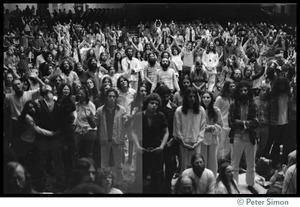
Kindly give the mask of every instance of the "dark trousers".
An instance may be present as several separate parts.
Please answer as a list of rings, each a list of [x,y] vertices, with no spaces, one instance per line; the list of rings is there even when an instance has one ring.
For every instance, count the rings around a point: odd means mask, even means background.
[[[173,176],[176,171],[177,167],[176,160],[176,147],[173,141],[173,144],[169,147],[165,146],[164,150],[163,151],[163,163],[165,168],[164,177],[164,193],[169,194],[171,194],[171,183]]]
[[[96,131],[92,130],[84,134],[75,134],[75,140],[77,144],[77,149],[79,156],[79,158],[84,157],[88,157],[93,158],[94,145],[96,133]]]
[[[274,166],[278,163],[279,159],[280,149],[280,145],[283,145],[283,163],[287,164],[287,157],[288,135],[288,124],[284,124],[286,125],[271,125],[270,128],[268,140],[264,151],[265,157],[266,157],[272,160],[273,166]],[[272,147],[272,151],[271,148],[271,146]]]
[[[142,154],[140,153],[137,154],[137,165],[135,183],[135,193],[157,194],[160,194],[162,189],[163,167],[162,168],[163,158],[163,152],[155,153],[147,152]],[[150,175],[150,183],[148,184],[147,176]]]

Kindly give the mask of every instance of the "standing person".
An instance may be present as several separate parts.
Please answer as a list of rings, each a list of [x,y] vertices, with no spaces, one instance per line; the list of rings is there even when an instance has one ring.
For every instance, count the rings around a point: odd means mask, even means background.
[[[246,182],[248,186],[249,191],[254,194],[258,194],[257,190],[253,187],[255,184],[255,157],[256,141],[257,135],[255,130],[258,126],[257,107],[253,100],[253,96],[252,92],[251,87],[248,82],[242,81],[237,85],[234,96],[235,102],[230,105],[228,119],[229,126],[231,129],[229,136],[232,141],[232,157],[231,161],[233,168],[234,174],[234,178],[238,183],[239,170],[239,166],[241,158],[244,151],[247,166],[246,173]]]
[[[192,86],[192,82],[190,78],[188,77],[184,77],[181,82],[183,82],[179,85],[181,85],[181,90],[176,92],[173,97],[173,103],[177,105],[178,106],[182,106],[183,98],[184,94],[187,89],[188,88]]]
[[[191,69],[191,68],[194,63],[194,51],[200,47],[200,42],[193,50],[192,47],[192,42],[188,41],[186,44],[186,45],[181,51],[180,55],[183,60],[182,71],[182,75],[188,74],[189,76]]]
[[[39,98],[40,94],[40,88],[45,85],[44,84],[38,77],[36,74],[33,73],[29,76],[33,78],[39,83],[39,88],[34,90],[24,91],[23,83],[22,83],[20,79],[16,78],[12,81],[12,86],[15,92],[8,94],[5,95],[4,105],[6,110],[10,113],[10,120],[9,127],[10,129],[8,137],[10,137],[10,139],[8,143],[10,143],[11,147],[15,147],[12,145],[16,144],[17,137],[16,136],[16,132],[18,131],[17,124],[18,117],[19,117],[21,113],[26,102],[30,100],[35,100]]]
[[[75,141],[77,145],[78,152],[79,158],[84,157],[88,157],[93,158],[93,154],[94,144],[96,133],[97,128],[95,128],[95,126],[93,122],[90,121],[94,119],[94,117],[96,110],[95,105],[90,101],[88,95],[88,90],[85,88],[87,87],[83,87],[79,89],[78,96],[78,101],[76,104],[76,109],[77,115],[75,131]]]
[[[174,124],[173,129],[173,136],[180,141],[180,156],[181,172],[187,168],[193,153],[200,153],[200,141],[203,139],[205,130],[206,116],[205,111],[201,105],[200,107],[200,101],[198,95],[197,90],[193,88],[188,88],[184,95],[183,101],[183,105],[176,109],[173,124]]]
[[[60,95],[62,96],[58,97],[57,103],[59,108],[59,126],[61,131],[61,135],[62,135],[64,139],[64,144],[63,142],[65,155],[64,158],[65,169],[67,176],[68,176],[71,171],[73,167],[73,162],[77,160],[78,159],[78,155],[77,148],[75,140],[75,126],[77,115],[75,103],[75,101],[72,95],[72,89],[71,85],[65,83],[64,85],[63,83],[60,89],[61,90]]]
[[[217,174],[217,148],[219,144],[219,141],[218,136],[223,126],[223,123],[221,117],[221,112],[219,108],[214,106],[214,100],[213,95],[211,92],[207,91],[208,92],[203,92],[201,96],[201,105],[205,110],[206,114],[206,118],[205,133],[203,139],[200,144],[201,148],[200,151],[204,158],[207,162],[207,168],[211,170],[214,174],[215,178]]]
[[[150,52],[148,55],[148,64],[145,66],[144,71],[144,78],[147,84],[147,92],[149,93],[155,80],[156,76],[159,66],[159,65],[156,60],[156,58],[153,52]]]
[[[123,71],[126,72],[131,71],[130,74],[131,74],[129,79],[131,88],[137,90],[138,79],[138,75],[141,69],[142,69],[138,59],[134,57],[133,56],[133,48],[129,47],[125,50],[126,57],[123,58],[121,62]]]
[[[133,121],[132,137],[136,146],[137,150],[136,176],[135,181],[136,193],[152,193],[157,194],[161,193],[161,188],[163,172],[163,150],[167,142],[169,134],[167,121],[163,113],[159,112],[158,109],[161,104],[161,100],[158,94],[154,93],[147,96],[144,102],[143,109],[145,109],[141,112],[137,113]],[[150,183],[150,189],[151,190],[147,191],[146,181],[149,174],[151,178]]]
[[[222,122],[223,122],[223,126],[219,135],[219,143],[217,155],[218,159],[224,160],[225,159],[230,160],[231,158],[231,146],[229,140],[229,135],[230,129],[228,125],[228,117],[229,109],[230,105],[234,102],[233,96],[236,86],[234,82],[230,79],[229,80],[225,82],[219,96],[217,96],[214,106],[219,108],[221,112]]]
[[[288,153],[287,148],[289,140],[288,131],[288,105],[289,97],[291,96],[290,85],[287,78],[282,77],[278,77],[275,81],[271,89],[270,96],[270,128],[269,137],[265,149],[265,153],[267,157],[272,159],[272,163],[273,163],[275,167],[279,160],[279,146],[283,144],[283,164],[287,164],[287,157]],[[271,153],[270,151],[272,144],[273,145]]]
[[[126,109],[121,105],[117,104],[118,93],[114,88],[109,88],[105,93],[106,100],[105,104],[97,109],[95,117],[95,121],[100,138],[101,154],[101,167],[109,167],[110,156],[112,152],[112,157],[114,161],[114,165],[112,169],[116,177],[116,184],[118,185],[122,184],[123,180],[122,167],[122,152],[123,154],[122,148],[124,143],[124,139],[125,131],[124,125],[127,119],[126,113]]]
[[[215,178],[213,172],[205,167],[205,161],[202,155],[198,153],[194,153],[191,158],[190,162],[192,167],[186,169],[182,172],[182,176],[189,176],[193,178],[196,182],[197,187],[196,194],[215,194]]]
[[[205,68],[205,66],[201,60],[199,56],[198,58],[197,56],[195,65],[192,66],[192,69],[190,74],[190,78],[192,82],[192,86],[196,88],[197,89],[199,94],[204,91],[206,91],[206,87],[208,80],[208,72]]]
[[[216,194],[240,194],[240,189],[239,191],[238,185],[235,179],[233,178],[232,167],[229,162],[225,162],[221,164],[219,168],[219,174],[216,180],[215,191]]]
[[[202,56],[202,62],[205,67],[207,71],[208,77],[208,81],[207,90],[211,92],[213,91],[215,84],[216,81],[217,67],[219,63],[219,56],[216,50],[216,46],[215,46],[214,42],[210,42],[207,47]]]
[[[177,141],[174,139],[173,134],[173,122],[175,111],[177,107],[170,99],[171,95],[171,90],[166,86],[160,86],[157,91],[158,95],[159,94],[162,101],[162,105],[159,109],[165,116],[167,120],[168,125],[169,135],[168,140],[163,151],[163,162],[165,169],[164,188],[164,192],[168,194],[171,194],[171,183],[172,179],[177,167],[176,164],[176,157],[179,146]]]

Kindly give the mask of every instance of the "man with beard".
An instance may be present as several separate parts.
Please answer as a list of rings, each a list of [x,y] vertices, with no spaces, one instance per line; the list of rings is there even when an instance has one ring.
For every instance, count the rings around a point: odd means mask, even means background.
[[[242,80],[242,73],[240,69],[236,68],[235,70],[234,68],[233,74],[232,72],[231,78],[234,82],[236,85]]]
[[[148,93],[149,93],[153,83],[155,80],[158,68],[159,68],[159,64],[157,63],[156,58],[153,52],[150,52],[148,55],[148,63],[144,69],[144,77],[147,83],[147,89]]]
[[[133,57],[133,48],[129,47],[125,50],[126,57],[122,59],[121,64],[123,69],[125,73],[129,71],[131,71],[131,74],[129,79],[131,88],[132,88],[137,91],[138,81],[139,77],[139,73],[141,70],[142,69],[139,61],[137,58]]]
[[[54,57],[52,53],[50,52],[45,52],[44,57],[46,61],[40,64],[39,68],[38,68],[41,75],[41,77],[47,76],[51,75],[50,74],[48,70],[49,65],[51,65],[51,63],[54,67],[55,63],[54,60],[53,62]]]
[[[166,85],[171,91],[173,94],[177,91],[180,91],[179,85],[178,83],[174,69],[170,68],[169,69],[170,61],[168,58],[162,58],[160,64],[162,69],[160,69],[157,73],[156,78],[155,78],[151,88],[151,92],[153,92],[156,88],[159,82],[160,83]]]
[[[227,43],[224,47],[224,60],[227,60],[228,57],[232,55],[237,55],[237,51],[236,47],[233,43],[233,42],[232,38],[228,38]]]
[[[193,155],[191,159],[191,163],[192,167],[187,169],[183,171],[182,176],[189,176],[196,180],[197,187],[196,194],[215,194],[215,178],[213,172],[205,167],[205,161],[202,155],[198,153],[193,154]]]
[[[164,181],[165,187],[165,193],[170,194],[171,192],[171,182],[174,172],[175,174],[176,168],[176,155],[178,155],[178,160],[179,158],[179,146],[177,140],[175,140],[172,134],[173,130],[173,122],[175,111],[177,107],[174,103],[172,103],[170,99],[171,95],[171,90],[166,86],[160,86],[157,90],[157,92],[160,96],[162,101],[162,105],[159,109],[165,116],[167,120],[169,132],[169,137],[163,152],[164,156],[163,157],[163,163],[165,166],[165,177]]]
[[[76,87],[76,86],[80,85],[80,81],[78,76],[76,72],[73,71],[73,67],[70,61],[66,59],[65,59],[61,62],[60,67],[60,69],[62,73],[60,75],[62,79],[63,83],[66,83],[72,86],[74,90]]]
[[[248,82],[244,81],[240,81],[237,85],[234,96],[235,102],[230,105],[228,119],[228,123],[231,130],[229,136],[231,140],[232,146],[232,160],[231,164],[233,168],[234,178],[238,183],[239,170],[239,166],[242,155],[245,154],[246,163],[247,167],[246,174],[246,182],[248,186],[249,191],[254,194],[258,194],[257,190],[253,187],[255,183],[255,159],[256,141],[257,135],[255,129],[259,126],[257,107],[253,100],[253,96],[251,88]]]
[[[104,68],[100,66],[100,68],[97,67],[97,62],[96,58],[92,57],[88,60],[88,68],[87,72],[88,74],[88,78],[92,78],[93,79],[95,84],[96,84],[97,89],[99,92],[101,87],[100,84],[100,80],[107,72],[108,71]]]

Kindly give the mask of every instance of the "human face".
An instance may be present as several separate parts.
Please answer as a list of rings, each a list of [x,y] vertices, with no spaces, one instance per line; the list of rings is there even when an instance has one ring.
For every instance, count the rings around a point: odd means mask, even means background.
[[[174,56],[178,55],[178,50],[177,49],[173,49],[173,55],[176,55]]]
[[[116,98],[117,100],[116,94],[112,91],[110,92],[109,93],[107,98],[108,100],[108,104],[113,105],[116,103]]]
[[[121,59],[122,56],[121,53],[117,53],[116,56],[117,59]]]
[[[83,71],[83,67],[81,63],[78,63],[77,68],[78,73],[79,72]]]
[[[56,85],[60,85],[62,81],[63,80],[59,77],[58,76],[55,80]]]
[[[128,49],[127,54],[128,58],[132,58],[133,56],[133,50],[132,49]]]
[[[114,67],[111,67],[109,71],[109,73],[112,77],[115,73],[115,71]]]
[[[235,83],[230,83],[229,88],[230,92],[233,93],[234,93],[236,87]]]
[[[238,80],[241,78],[241,71],[239,70],[235,70],[234,73],[234,77],[237,81]]]
[[[170,61],[166,58],[164,58],[160,61],[162,62],[161,66],[164,68],[168,68],[169,62]]]
[[[13,78],[12,74],[8,73],[6,77],[8,83],[11,83],[13,79]]]
[[[146,88],[143,86],[141,87],[140,88],[140,96],[143,98],[145,98],[147,94]]]
[[[13,181],[18,189],[20,189],[24,188],[24,187],[26,183],[25,171],[23,167],[20,165],[18,165],[13,174]]]
[[[165,94],[161,96],[162,102],[163,104],[167,104],[169,102],[170,98],[170,95],[172,94]]]
[[[70,89],[67,85],[65,86],[64,87],[62,91],[62,94],[65,96],[69,96],[70,94]]]
[[[69,62],[68,61],[64,61],[63,65],[66,70],[70,69],[69,68]]]
[[[18,93],[19,91],[19,93],[22,92],[23,92],[23,83],[19,80],[15,80],[14,82],[13,80],[12,86],[16,93],[17,92]]]
[[[111,83],[107,77],[105,80],[104,78],[103,84],[104,86],[111,85]]]
[[[34,105],[30,103],[28,106],[29,110],[29,114],[35,114],[35,110]]]
[[[239,94],[243,97],[247,96],[248,94],[248,88],[245,86],[241,87],[239,90]]]
[[[154,113],[157,109],[159,105],[159,102],[155,100],[151,100],[151,102],[150,100],[147,107],[147,111]]]
[[[113,182],[112,175],[110,174],[108,175],[104,178],[103,178],[102,182],[104,187],[107,188],[111,188],[112,186],[112,180]]]
[[[92,80],[90,79],[88,79],[86,83],[87,83],[87,87],[90,89],[92,89],[94,86],[94,84]]]
[[[196,100],[196,98],[197,98],[195,93],[193,92],[189,94],[188,97],[189,108],[192,108]]]
[[[49,54],[47,58],[48,62],[52,62],[53,59],[51,54]]]
[[[86,95],[84,91],[85,90],[80,89],[82,90],[79,90],[78,95],[79,100],[81,103],[85,101]]]
[[[190,87],[191,85],[191,83],[189,79],[184,79],[182,83],[183,87],[186,88]]]
[[[250,77],[252,73],[252,69],[249,67],[248,67],[245,72],[246,77]]]
[[[128,87],[127,83],[128,82],[123,79],[123,78],[121,79],[120,80],[120,84],[122,88],[124,88]]]
[[[233,175],[232,166],[229,165],[229,167],[228,165],[225,171],[226,176],[228,180],[232,180],[233,179]]]
[[[195,159],[193,164],[195,167],[199,167],[204,168],[205,166],[204,167],[204,162],[202,158],[200,157],[199,157]]]
[[[180,191],[181,194],[192,194],[193,189],[192,180],[188,178],[184,177],[186,178],[182,178],[181,180]]]
[[[211,103],[212,99],[211,101],[211,97],[208,93],[204,93],[202,96],[202,101],[203,103],[206,107]]]

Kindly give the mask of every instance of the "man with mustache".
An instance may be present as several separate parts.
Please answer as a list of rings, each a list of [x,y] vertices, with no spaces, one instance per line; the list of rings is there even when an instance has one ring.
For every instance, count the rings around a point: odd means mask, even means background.
[[[253,100],[253,96],[252,92],[251,87],[247,81],[242,81],[238,83],[234,96],[235,102],[230,105],[228,119],[229,126],[231,129],[229,136],[231,140],[232,146],[232,162],[231,164],[233,168],[234,178],[238,183],[239,168],[240,160],[244,151],[246,162],[247,167],[246,174],[246,182],[248,186],[249,191],[254,194],[258,194],[257,190],[253,187],[255,183],[255,159],[256,139],[257,135],[255,129],[259,126],[257,107]]]
[[[215,177],[212,171],[206,168],[205,167],[205,161],[202,155],[198,153],[193,154],[193,155],[191,159],[191,163],[192,167],[187,169],[183,171],[182,176],[189,176],[196,180],[197,187],[196,194],[215,194]]]

